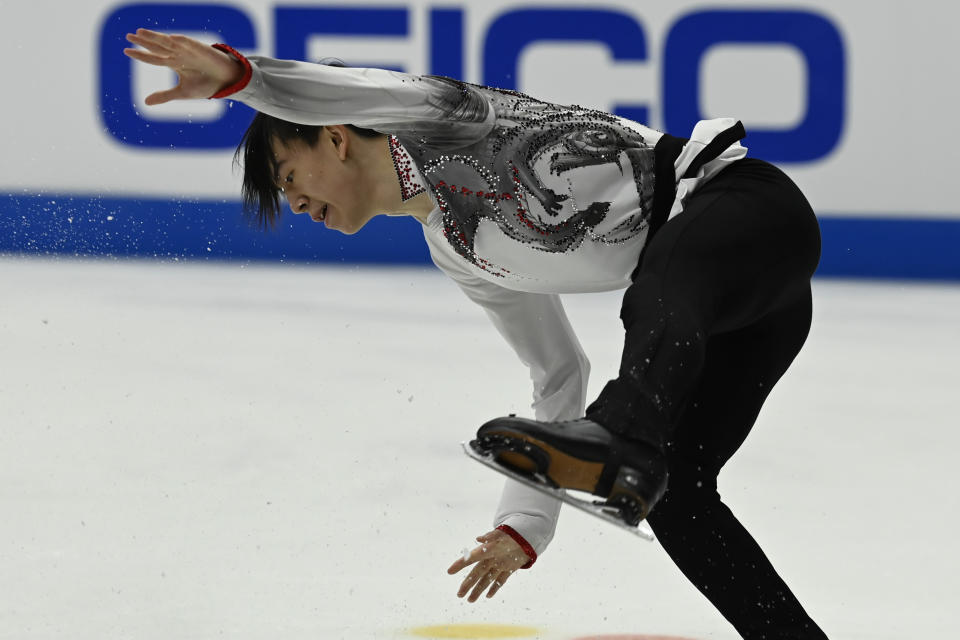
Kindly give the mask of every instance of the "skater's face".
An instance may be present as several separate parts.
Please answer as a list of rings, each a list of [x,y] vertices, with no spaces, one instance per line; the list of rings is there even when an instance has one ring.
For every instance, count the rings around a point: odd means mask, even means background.
[[[326,227],[352,235],[379,213],[371,200],[371,189],[365,187],[363,163],[357,161],[355,136],[344,126],[331,126],[322,128],[316,144],[310,145],[298,140],[282,143],[275,140],[272,146],[277,170],[275,179],[295,214],[307,214],[316,222],[323,222]]]

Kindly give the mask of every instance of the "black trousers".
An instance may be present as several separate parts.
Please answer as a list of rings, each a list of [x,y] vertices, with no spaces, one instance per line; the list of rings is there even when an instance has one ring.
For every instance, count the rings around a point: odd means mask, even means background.
[[[670,477],[667,492],[647,518],[658,540],[682,572],[746,639],[826,639],[785,584],[753,538],[722,501],[716,487],[719,471],[748,435],[769,392],[790,365],[808,335],[811,318],[810,279],[819,260],[820,234],[814,213],[798,188],[777,168],[760,160],[742,159],[723,171],[689,199],[683,212],[665,224],[648,243],[623,302],[621,315],[627,335],[618,377],[608,383],[585,415],[624,437],[644,441],[667,457]]]

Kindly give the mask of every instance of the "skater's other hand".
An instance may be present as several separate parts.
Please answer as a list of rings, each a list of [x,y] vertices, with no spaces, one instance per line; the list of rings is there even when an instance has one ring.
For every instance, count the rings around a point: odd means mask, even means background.
[[[127,48],[122,51],[131,58],[148,64],[167,67],[175,71],[179,78],[177,85],[169,89],[152,93],[145,100],[147,105],[161,104],[173,100],[207,98],[242,79],[245,69],[241,63],[228,54],[199,41],[182,35],[172,35],[140,28],[133,34],[126,34],[126,40],[143,48]]]
[[[476,538],[481,544],[470,551],[466,558],[460,556],[448,569],[448,574],[454,574],[470,565],[476,565],[461,584],[457,596],[462,598],[472,589],[468,598],[468,602],[476,602],[488,586],[487,598],[492,598],[513,573],[531,560],[516,541],[502,531],[494,530]]]

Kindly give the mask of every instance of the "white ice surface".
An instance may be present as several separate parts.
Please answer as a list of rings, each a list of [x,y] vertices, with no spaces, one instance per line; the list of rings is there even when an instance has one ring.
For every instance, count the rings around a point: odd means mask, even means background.
[[[454,597],[459,580],[444,570],[490,523],[502,480],[462,456],[458,446],[486,418],[511,412],[530,414],[527,374],[477,309],[435,270],[0,259],[0,638],[92,640],[406,638],[405,629],[422,625],[466,622],[532,625],[550,640],[567,640],[590,633],[650,633],[727,640],[737,637],[658,548],[571,510],[564,512],[555,542],[532,570],[515,575],[495,599],[471,605]],[[774,391],[749,439],[721,476],[720,491],[832,639],[960,638],[955,608],[960,587],[958,524],[960,287],[816,281],[814,328],[804,352]],[[615,370],[621,338],[617,294],[566,297],[569,313],[594,364],[591,396]]]

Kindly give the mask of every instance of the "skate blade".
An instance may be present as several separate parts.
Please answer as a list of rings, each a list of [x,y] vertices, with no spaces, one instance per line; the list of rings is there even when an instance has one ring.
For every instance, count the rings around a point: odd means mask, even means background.
[[[547,495],[551,496],[577,509],[609,523],[642,539],[649,541],[655,540],[655,536],[647,523],[642,521],[638,526],[632,526],[625,522],[620,509],[614,505],[610,505],[601,501],[580,499],[569,494],[567,490],[549,485],[549,479],[537,473],[526,474],[512,470],[500,464],[493,458],[493,454],[484,454],[476,451],[466,442],[461,442],[462,449],[468,457],[501,474]]]

